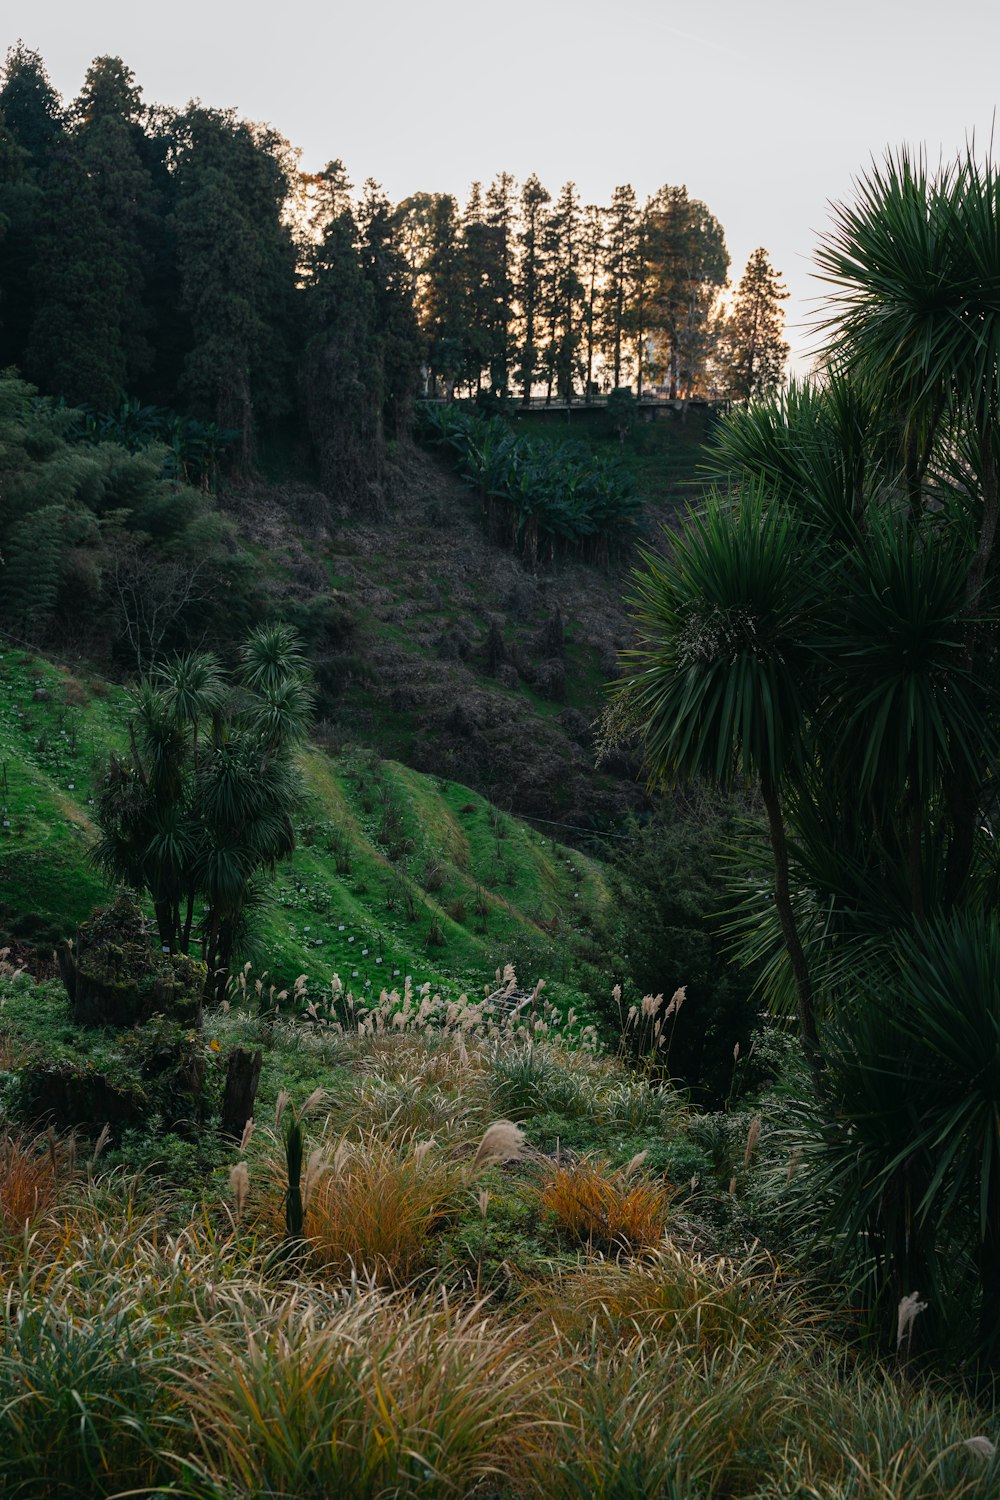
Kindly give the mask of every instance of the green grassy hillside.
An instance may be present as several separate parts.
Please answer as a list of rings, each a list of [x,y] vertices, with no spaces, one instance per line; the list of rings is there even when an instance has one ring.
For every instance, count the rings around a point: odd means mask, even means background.
[[[508,817],[474,792],[452,781],[427,777],[369,751],[347,750],[335,758],[312,746],[300,755],[304,792],[294,857],[279,868],[255,917],[244,957],[281,986],[303,973],[324,987],[335,972],[357,993],[375,994],[410,975],[415,984],[484,984],[505,962],[513,962],[524,979],[568,980],[577,972],[591,919],[606,897],[600,865]],[[82,679],[39,658],[9,650],[0,658],[1,920],[4,941],[19,940],[44,948],[61,939],[111,894],[90,861],[93,800],[107,754],[127,747],[127,695],[97,680]]]

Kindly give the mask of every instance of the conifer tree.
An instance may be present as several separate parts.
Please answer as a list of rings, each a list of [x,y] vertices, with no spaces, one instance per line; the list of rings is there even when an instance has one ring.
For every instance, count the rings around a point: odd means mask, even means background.
[[[0,219],[4,224],[0,249],[0,370],[10,365],[23,366],[25,349],[36,308],[37,229],[44,203],[43,186],[54,147],[62,134],[62,108],[39,55],[18,42],[8,51],[0,76],[0,116],[5,124],[0,139]]]
[[[508,389],[513,352],[511,345],[512,305],[515,291],[514,276],[515,228],[517,203],[514,178],[509,173],[500,172],[492,181],[487,191],[485,203],[486,241],[487,258],[486,263],[487,352],[491,389],[495,395],[505,395]]]
[[[153,210],[152,183],[144,161],[141,95],[130,70],[117,58],[98,58],[88,70],[82,92],[68,114],[69,129],[53,148],[45,183],[45,203],[36,238],[38,305],[25,358],[26,371],[45,389],[104,411],[136,386],[153,361],[146,335],[150,320],[145,305],[145,251]]]
[[[725,286],[729,263],[722,227],[702,202],[690,198],[685,187],[664,187],[656,194],[651,211],[651,259],[653,270],[651,321],[657,344],[657,363],[668,382],[671,397],[688,396],[705,369],[710,351],[712,322],[721,290]]]
[[[460,222],[457,203],[451,195],[434,194],[430,203],[429,229],[430,233],[424,313],[431,375],[440,377],[450,399],[456,385],[472,372],[472,354],[469,335],[469,298]]]
[[[375,345],[373,289],[362,268],[358,245],[359,234],[351,199],[351,187],[342,163],[335,159],[314,180],[313,232],[304,291],[307,325],[312,331],[303,356],[301,383],[305,416],[325,489],[334,496],[362,497],[380,482],[384,460],[382,365]]]
[[[559,398],[570,403],[573,399],[575,384],[580,372],[580,350],[582,338],[582,305],[584,289],[580,278],[581,216],[579,198],[574,182],[568,182],[562,187],[549,219],[548,238],[551,254],[550,288],[553,300],[551,326],[551,367]]]
[[[581,245],[581,255],[583,294],[583,341],[585,357],[584,392],[586,401],[591,401],[595,354],[597,350],[600,330],[600,272],[605,253],[605,211],[596,205],[587,205],[583,211]]]
[[[524,405],[529,405],[532,387],[539,369],[539,335],[541,312],[540,308],[544,262],[545,205],[550,202],[550,195],[533,172],[523,185],[520,198],[521,226],[519,237],[520,258],[517,285],[517,296],[521,311],[522,331],[518,377]]]
[[[288,409],[293,298],[295,289],[295,252],[283,212],[289,186],[287,144],[270,129],[252,126],[229,111],[210,110],[195,103],[178,120],[177,200],[175,213],[181,306],[189,318],[191,344],[184,362],[182,389],[198,413],[241,433],[239,456],[244,467],[251,462],[258,423],[281,415]]]
[[[716,363],[723,392],[732,398],[746,400],[772,393],[780,383],[790,347],[783,340],[784,318],[781,303],[788,295],[779,276],[770,265],[765,248],[759,247],[751,255],[724,326]]]
[[[639,216],[634,189],[628,184],[615,187],[607,216],[607,235],[603,265],[603,288],[600,323],[602,352],[611,369],[613,387],[618,388],[623,384],[627,337],[633,312]]]
[[[413,403],[419,383],[420,339],[408,268],[401,240],[401,216],[395,211],[379,185],[370,179],[365,183],[358,214],[359,248],[362,268],[371,289],[374,333],[382,374],[383,418],[387,436],[396,439],[406,436],[410,427]]]
[[[466,347],[468,373],[478,393],[481,389],[483,372],[490,364],[493,311],[491,228],[487,222],[481,182],[474,181],[462,217],[462,272],[466,286],[467,308]]]

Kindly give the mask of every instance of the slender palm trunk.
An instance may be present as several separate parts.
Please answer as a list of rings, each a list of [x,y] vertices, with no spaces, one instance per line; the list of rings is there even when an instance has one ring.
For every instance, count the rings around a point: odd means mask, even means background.
[[[815,1018],[811,980],[805,955],[798,933],[790,898],[787,840],[779,800],[773,787],[762,783],[762,795],[767,814],[775,868],[775,901],[785,945],[792,968],[796,990],[800,1035],[806,1059],[814,1075],[819,1076],[822,1064]]]
[[[980,1314],[980,1332],[988,1362],[995,1368],[1000,1364],[1000,1170],[994,1158],[994,1166],[990,1178],[984,1233],[980,1249],[980,1276],[982,1295]]]

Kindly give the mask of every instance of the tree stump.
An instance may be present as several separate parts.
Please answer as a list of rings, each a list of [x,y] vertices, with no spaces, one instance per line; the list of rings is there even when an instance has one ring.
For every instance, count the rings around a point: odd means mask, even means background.
[[[70,1000],[74,1020],[80,1025],[125,1028],[143,1023],[155,1014],[163,1014],[183,1026],[199,1029],[206,972],[204,964],[187,956],[163,953],[154,942],[141,909],[129,898],[124,896],[80,926],[75,946],[67,941],[57,953],[61,977]]]
[[[253,1117],[255,1101],[262,1065],[262,1054],[259,1049],[252,1053],[242,1048],[236,1048],[229,1054],[220,1128],[223,1134],[236,1139],[240,1139],[248,1121]]]

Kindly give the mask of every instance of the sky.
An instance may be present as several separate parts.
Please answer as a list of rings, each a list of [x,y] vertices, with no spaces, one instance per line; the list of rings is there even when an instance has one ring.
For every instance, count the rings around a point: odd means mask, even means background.
[[[132,69],[147,101],[182,106],[192,97],[272,124],[300,150],[306,171],[339,156],[356,185],[373,176],[394,200],[419,190],[450,192],[464,200],[470,182],[507,170],[520,181],[534,170],[554,195],[566,180],[575,180],[584,202],[608,203],[615,184],[630,181],[641,198],[664,184],[685,184],[691,196],[704,201],[724,226],[736,281],[755,247],[763,244],[790,291],[786,312],[794,369],[807,369],[820,287],[811,275],[812,254],[830,219],[830,204],[851,199],[854,181],[891,147],[925,147],[932,162],[953,157],[971,136],[985,154],[1000,93],[1000,5],[994,0],[839,0],[835,7],[810,0],[720,0],[700,5],[648,0],[509,0],[491,7],[469,0],[367,0],[263,4],[258,0],[174,0],[153,8],[122,0],[2,0],[0,42],[23,41],[41,53],[56,89],[71,99],[94,56],[119,55]]]

